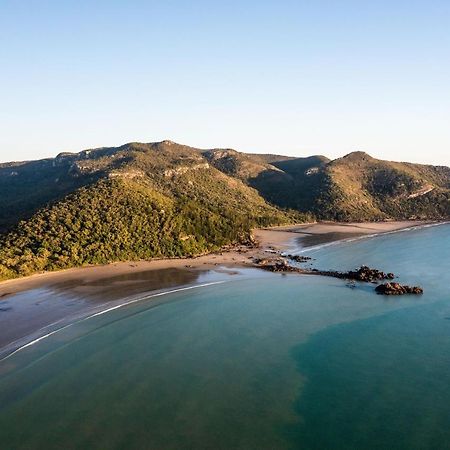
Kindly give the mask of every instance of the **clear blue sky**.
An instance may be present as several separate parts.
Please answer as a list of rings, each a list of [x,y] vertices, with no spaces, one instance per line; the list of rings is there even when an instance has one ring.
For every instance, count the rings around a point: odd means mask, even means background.
[[[230,147],[249,152],[273,152],[300,156],[315,153],[336,157],[355,150],[365,150],[375,157],[450,165],[450,1],[345,1],[159,1],[10,1],[0,0],[0,161],[32,159],[56,155],[59,151],[74,151],[101,146],[119,145],[131,141],[151,142],[166,139],[200,147]]]

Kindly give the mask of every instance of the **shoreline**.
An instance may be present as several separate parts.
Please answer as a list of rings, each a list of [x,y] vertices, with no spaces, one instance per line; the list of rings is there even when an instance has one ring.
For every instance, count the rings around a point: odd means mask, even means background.
[[[160,298],[178,292],[191,290],[224,283],[227,281],[225,279],[220,281],[212,281],[204,283],[183,285],[171,290],[151,291],[141,296],[132,296],[123,298],[119,301],[106,303],[86,310],[81,314],[77,316],[69,316],[41,328],[30,334],[20,337],[16,340],[8,343],[4,346],[0,346],[0,363],[8,359],[12,356],[20,351],[37,343],[59,332],[90,319],[133,304],[147,300],[152,300],[152,308],[163,302]]]
[[[125,301],[136,298],[149,298],[154,294],[162,295],[171,290],[195,286],[207,282],[214,282],[239,273],[239,269],[258,269],[255,259],[301,249],[302,254],[314,249],[314,244],[300,248],[306,238],[308,244],[323,241],[324,237],[332,240],[327,243],[344,242],[353,236],[356,229],[360,238],[441,224],[441,222],[419,221],[403,221],[401,222],[352,223],[346,224],[325,222],[253,230],[253,233],[258,243],[255,247],[238,246],[233,249],[192,258],[168,259],[145,261],[112,263],[107,265],[73,268],[61,271],[43,273],[5,281],[0,283],[0,357],[7,355],[53,331],[54,326],[60,328],[98,313],[104,313],[117,307]]]
[[[326,243],[344,242],[354,238],[373,237],[384,234],[432,225],[440,225],[448,222],[428,221],[395,221],[391,222],[354,222],[350,223],[322,222],[264,228],[252,230],[257,243],[253,249],[243,245],[238,245],[232,248],[195,257],[177,258],[165,258],[149,260],[114,262],[108,264],[77,267],[48,272],[38,273],[23,277],[0,281],[0,306],[2,300],[19,292],[44,286],[62,283],[72,280],[84,282],[92,282],[111,277],[151,270],[171,269],[212,270],[217,270],[220,265],[229,268],[257,267],[251,260],[269,253],[274,253],[298,249],[300,243],[302,252],[315,249],[320,245]]]

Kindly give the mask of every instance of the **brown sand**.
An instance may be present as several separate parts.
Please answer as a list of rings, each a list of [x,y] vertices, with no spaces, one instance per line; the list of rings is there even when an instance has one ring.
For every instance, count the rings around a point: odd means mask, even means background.
[[[415,227],[434,222],[428,221],[387,221],[385,222],[364,222],[360,223],[356,222],[343,223],[327,222],[321,222],[310,224],[303,224],[291,226],[273,227],[266,231],[279,232],[283,232],[313,234],[322,234],[332,232],[352,233],[371,234],[381,233],[399,230],[411,227]]]
[[[376,234],[380,234],[424,225],[433,222],[429,221],[391,221],[389,222],[338,223],[330,222],[322,222],[311,224],[303,224],[295,226],[285,227],[278,227],[267,230],[269,234],[267,238],[276,244],[276,239],[272,235],[276,232],[280,233],[280,240],[283,241],[287,233],[294,234],[295,238],[289,244],[299,245],[305,248],[330,242],[346,239]]]

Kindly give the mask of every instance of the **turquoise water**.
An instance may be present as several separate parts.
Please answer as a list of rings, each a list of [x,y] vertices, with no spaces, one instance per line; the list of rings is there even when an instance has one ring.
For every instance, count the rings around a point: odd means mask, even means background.
[[[372,285],[361,285],[349,290],[341,280],[311,276],[269,274],[250,270],[224,283],[166,295],[164,302],[143,301],[85,321],[54,334],[0,363],[0,449],[57,449],[143,449],[247,449],[332,448],[441,449],[450,447],[450,225],[309,250],[319,268],[349,269],[364,263],[399,274],[401,282],[420,283],[426,291],[422,297],[387,298],[374,295]]]

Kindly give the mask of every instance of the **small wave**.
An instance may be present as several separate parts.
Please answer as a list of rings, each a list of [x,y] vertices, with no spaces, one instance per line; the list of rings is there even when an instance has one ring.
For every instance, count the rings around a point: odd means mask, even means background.
[[[174,289],[173,290],[160,292],[132,299],[105,309],[75,321],[57,329],[36,338],[22,345],[7,355],[0,359],[0,362],[4,361],[21,351],[36,344],[45,339],[68,328],[93,318],[130,305],[135,303],[144,301],[149,299],[163,296],[179,292],[206,287],[213,285],[221,284],[227,282],[224,280],[220,281],[217,281]],[[58,321],[46,327],[47,328],[61,321]]]
[[[400,229],[370,234],[366,234],[358,237],[346,238],[326,243],[304,248],[300,249],[296,254],[309,253],[313,253],[324,248],[353,242],[363,240],[380,237],[381,236],[413,231],[445,225],[449,225],[450,221],[443,222],[439,222],[420,225],[413,226]]]

